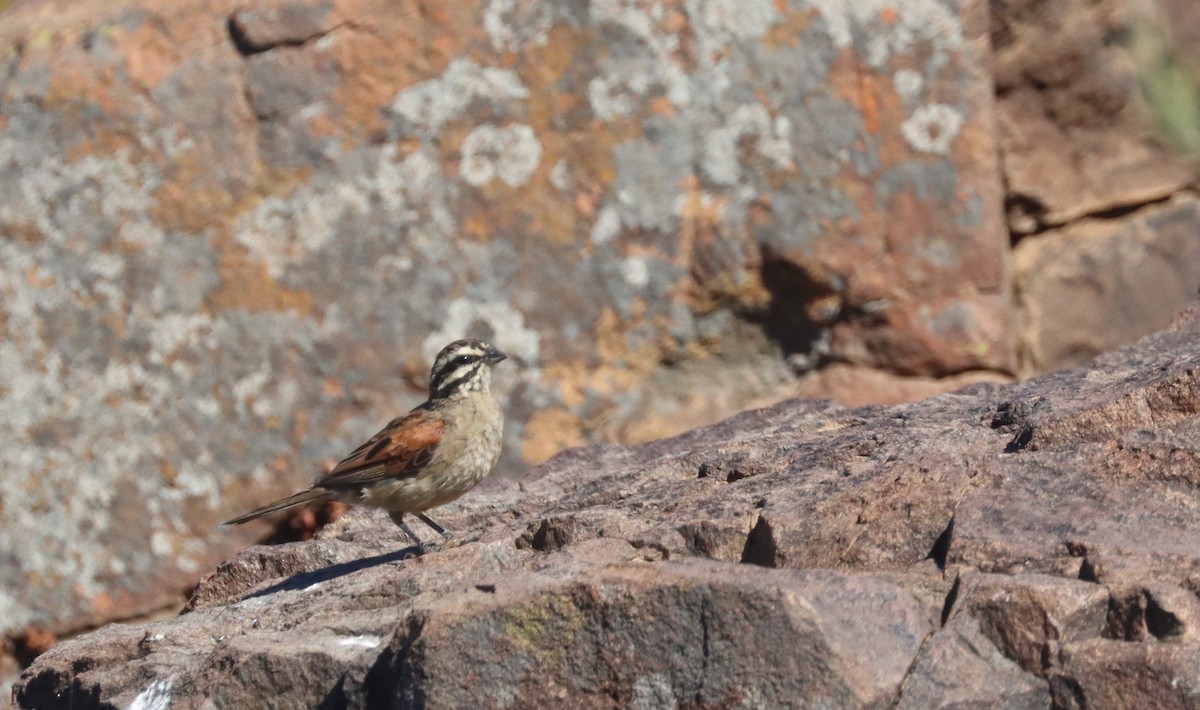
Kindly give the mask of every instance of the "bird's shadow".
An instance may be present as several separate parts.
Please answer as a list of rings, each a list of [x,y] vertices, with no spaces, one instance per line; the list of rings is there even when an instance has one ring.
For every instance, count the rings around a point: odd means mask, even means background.
[[[404,548],[391,552],[333,565],[308,572],[297,573],[272,586],[261,589],[242,597],[239,601],[262,597],[285,591],[301,591],[314,585],[358,572],[362,570],[405,560],[412,556],[422,555],[422,549],[416,545],[411,545]]]

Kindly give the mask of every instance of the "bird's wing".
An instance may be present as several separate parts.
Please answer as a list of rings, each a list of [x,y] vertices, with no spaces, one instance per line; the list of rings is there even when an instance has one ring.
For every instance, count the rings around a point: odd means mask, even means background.
[[[313,486],[328,489],[357,486],[391,478],[401,478],[416,475],[430,459],[443,436],[445,425],[444,419],[431,409],[418,408],[405,415],[395,419],[344,459],[327,475]]]

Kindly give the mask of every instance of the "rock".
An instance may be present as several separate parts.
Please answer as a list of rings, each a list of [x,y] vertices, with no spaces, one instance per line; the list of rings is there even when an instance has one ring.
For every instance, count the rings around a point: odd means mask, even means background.
[[[1158,0],[1157,7],[1161,14],[1159,20],[1164,21],[1174,43],[1173,49],[1182,55],[1182,63],[1193,68],[1200,67],[1200,24],[1194,21],[1196,9],[1195,5],[1187,0]]]
[[[1055,706],[1072,710],[1090,707],[1122,709],[1147,708],[1194,708],[1200,691],[1196,668],[1200,663],[1200,649],[1195,646],[1181,647],[1164,645],[1127,643],[1113,640],[1099,639],[1068,647],[1064,668],[1050,679]]]
[[[0,555],[12,564],[0,583],[0,635],[35,625],[55,635],[178,605],[200,574],[240,547],[270,534],[266,523],[213,533],[220,519],[304,486],[385,422],[423,399],[430,358],[446,341],[469,334],[489,337],[513,356],[497,380],[509,419],[502,473],[518,474],[563,448],[609,438],[638,441],[684,430],[793,392],[796,374],[832,359],[913,378],[1014,369],[1008,251],[992,122],[985,2],[901,4],[703,0],[666,6],[597,2],[323,0],[61,3],[15,2],[0,26],[0,173],[0,358],[5,519]],[[734,555],[731,533],[698,528],[662,544]],[[804,533],[780,520],[781,554],[800,559],[788,537]]]
[[[277,47],[289,45],[300,45],[328,34],[344,24],[347,18],[335,17],[330,3],[287,2],[278,5],[259,8],[238,8],[229,18],[229,31],[236,48],[243,55],[260,53]]]
[[[1130,34],[1139,14],[1137,3],[1120,0],[1041,2],[1037,0],[1001,0],[991,3],[998,142],[1004,156],[1009,229],[1019,235],[1063,225],[1086,215],[1109,213],[1165,198],[1186,188],[1196,177],[1187,160],[1157,136],[1139,89],[1139,68],[1127,48],[1113,40]],[[1194,4],[1174,4],[1176,27],[1194,26],[1197,18]]]
[[[1092,582],[1032,574],[1001,575],[971,574],[959,580],[952,594],[953,605],[947,610],[951,619],[961,616],[969,617],[974,627],[1002,653],[1003,657],[1016,663],[1026,672],[1043,678],[1048,668],[1057,666],[1062,644],[1102,637],[1106,630],[1110,596],[1108,590]]]
[[[1166,330],[1082,367],[1011,385],[979,384],[913,404],[845,409],[827,402],[796,400],[738,415],[710,427],[634,447],[613,445],[564,451],[520,481],[496,481],[438,515],[450,528],[479,540],[414,557],[382,513],[354,511],[324,529],[314,541],[248,549],[201,582],[185,615],[147,625],[113,625],[61,643],[37,659],[15,687],[16,707],[121,705],[156,696],[181,706],[240,705],[268,694],[288,706],[629,707],[820,704],[842,707],[1191,707],[1196,684],[1200,519],[1196,462],[1200,455],[1200,304]]]
[[[1012,377],[993,371],[971,371],[939,378],[915,376],[903,376],[871,368],[835,363],[802,376],[798,388],[804,397],[832,399],[845,406],[852,407],[873,404],[896,404],[924,399],[944,392],[958,390],[975,383],[988,382],[998,383],[1012,381]]]
[[[896,710],[919,710],[960,707],[1009,709],[1049,708],[1048,683],[1025,671],[1010,658],[1006,657],[980,629],[978,619],[964,615],[952,620],[929,640],[904,688]]]
[[[1017,292],[1022,314],[1022,370],[1029,373],[1085,364],[1098,354],[1166,327],[1174,313],[1191,302],[1200,286],[1200,202],[1194,196],[1185,194],[1142,209],[1120,220],[1088,220],[1021,241],[1015,249]]]

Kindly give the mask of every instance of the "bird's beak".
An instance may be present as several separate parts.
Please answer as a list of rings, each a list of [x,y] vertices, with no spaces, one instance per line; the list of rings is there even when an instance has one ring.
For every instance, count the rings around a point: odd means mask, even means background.
[[[490,346],[485,353],[484,358],[485,362],[492,365],[504,360],[508,357],[505,353],[495,348]]]

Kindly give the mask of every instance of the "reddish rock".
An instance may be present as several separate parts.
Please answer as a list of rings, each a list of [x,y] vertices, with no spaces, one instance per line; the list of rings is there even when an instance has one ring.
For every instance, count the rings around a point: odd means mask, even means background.
[[[1119,38],[1128,37],[1141,14],[1135,3],[1119,0],[1044,2],[1040,0],[1000,0],[991,3],[998,142],[1003,154],[1010,230],[1020,235],[1062,225],[1087,215],[1106,213],[1162,199],[1181,191],[1196,177],[1187,160],[1158,136],[1141,93],[1139,67]],[[1194,4],[1178,16],[1178,25],[1196,24]]]
[[[931,638],[916,662],[904,687],[896,710],[931,710],[941,708],[991,708],[1008,710],[1050,707],[1047,682],[1024,670],[1010,658],[1005,656],[979,628],[980,622],[972,616],[963,615],[952,620]]]
[[[239,52],[245,55],[259,53],[285,45],[300,45],[325,35],[344,24],[346,20],[334,14],[332,3],[285,2],[276,6],[246,7],[236,9],[228,19],[231,38]]]
[[[1165,327],[1175,313],[1191,302],[1200,287],[1200,201],[1186,193],[1118,220],[1088,220],[1019,242],[1015,254],[1018,300],[1022,310],[1022,369],[1029,373],[1085,364],[1096,355]]]
[[[982,0],[951,7],[933,0],[896,4],[708,0],[684,3],[323,0],[65,3],[14,3],[0,24],[0,171],[0,319],[4,332],[0,465],[7,494],[0,554],[12,567],[0,582],[0,634],[36,624],[59,633],[174,606],[198,576],[239,547],[272,535],[266,524],[213,532],[219,520],[305,485],[381,424],[423,399],[431,354],[454,337],[485,335],[513,356],[496,381],[509,418],[502,472],[515,475],[568,446],[603,440],[641,441],[681,431],[795,392],[796,374],[832,359],[918,378],[980,370],[1013,371],[1009,270],[987,73],[986,8]],[[739,528],[692,521],[661,535],[663,547],[737,556]],[[784,539],[779,554],[800,558]]]
[[[1140,644],[1098,639],[1067,647],[1065,669],[1050,679],[1055,706],[1071,710],[1096,707],[1130,710],[1138,708],[1195,708],[1200,694],[1200,647],[1157,644]]]
[[[1024,671],[1043,678],[1060,664],[1061,649],[1064,644],[1101,637],[1107,628],[1110,593],[1106,588],[1093,582],[1040,575],[990,575],[970,574],[962,577],[951,594],[952,604],[948,611],[950,617],[969,616],[978,629],[1005,657],[1017,663]]]

